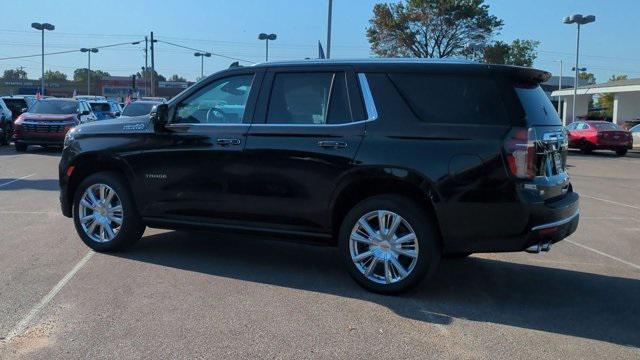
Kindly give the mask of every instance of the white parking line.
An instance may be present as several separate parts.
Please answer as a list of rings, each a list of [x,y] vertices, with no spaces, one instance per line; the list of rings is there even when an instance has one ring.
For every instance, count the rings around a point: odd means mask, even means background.
[[[32,174],[18,178],[2,184],[0,184],[0,188],[1,187],[8,185],[17,181],[25,179],[33,176],[37,174],[35,173]]]
[[[15,337],[22,334],[36,315],[53,299],[56,295],[90,259],[94,253],[93,251],[89,251],[56,285],[52,288],[50,292],[41,299],[39,303],[34,306],[29,312],[5,337],[4,341],[9,342]]]
[[[582,195],[580,196],[609,203],[614,204],[620,206],[631,208],[638,210],[640,210],[640,207],[638,206],[631,205],[618,202],[601,198],[587,195]]]
[[[614,256],[608,254],[593,248],[575,242],[571,240],[566,239],[565,241],[577,246],[593,252],[609,258],[617,261],[632,267],[638,270],[640,270],[640,265],[635,264],[624,260]]]

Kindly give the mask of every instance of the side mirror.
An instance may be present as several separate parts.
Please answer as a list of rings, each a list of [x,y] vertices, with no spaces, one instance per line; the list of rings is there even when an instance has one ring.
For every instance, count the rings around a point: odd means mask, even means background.
[[[152,109],[150,113],[150,118],[151,122],[154,126],[154,131],[159,131],[163,129],[168,122],[168,104],[158,104],[160,105],[155,105]]]

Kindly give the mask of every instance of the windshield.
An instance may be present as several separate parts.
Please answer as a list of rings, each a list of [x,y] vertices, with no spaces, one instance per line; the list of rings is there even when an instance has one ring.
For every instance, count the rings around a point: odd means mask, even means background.
[[[110,104],[108,103],[101,103],[92,102],[90,105],[93,111],[96,112],[110,112],[111,110]]]
[[[14,98],[16,99],[5,99],[7,98],[3,99],[6,105],[12,113],[15,120],[22,112],[22,109],[27,108],[28,108],[28,106],[26,100],[22,99]]]
[[[29,110],[30,113],[43,114],[75,114],[77,111],[77,102],[68,100],[46,100],[44,101],[37,101]]]
[[[527,124],[530,126],[557,126],[562,124],[556,110],[549,99],[546,95],[541,87],[537,85],[533,86],[518,86],[514,87],[526,115]]]
[[[607,122],[598,122],[596,123],[591,123],[592,126],[596,127],[597,130],[619,130],[619,127],[615,124]]]
[[[137,116],[146,115],[150,113],[152,108],[157,104],[155,103],[143,103],[133,102],[125,107],[122,113],[123,116]]]

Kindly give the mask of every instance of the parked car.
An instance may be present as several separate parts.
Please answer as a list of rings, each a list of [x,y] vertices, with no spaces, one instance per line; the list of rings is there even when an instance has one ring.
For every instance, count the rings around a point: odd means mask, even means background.
[[[116,102],[105,100],[87,100],[87,101],[91,107],[92,111],[95,115],[98,120],[112,119],[121,116],[121,110],[119,106]]]
[[[151,111],[154,106],[164,103],[165,102],[153,101],[148,101],[140,100],[132,102],[125,106],[122,112],[121,117],[132,117],[146,115],[150,114]]]
[[[566,129],[568,133],[569,141],[569,147],[579,149],[585,153],[589,153],[595,150],[610,150],[615,151],[618,156],[622,156],[626,155],[627,151],[633,147],[633,140],[630,132],[621,128],[616,124],[604,121],[579,121],[568,125]]]
[[[29,145],[55,146],[62,146],[67,131],[80,123],[80,116],[84,115],[88,115],[88,111],[84,110],[79,107],[80,102],[74,99],[52,98],[47,98],[37,101],[30,107],[28,111],[20,115],[14,124],[15,128],[13,138],[16,151],[21,152],[26,151]]]
[[[82,123],[99,120],[98,119],[96,115],[87,101],[81,99],[76,101],[78,101],[78,110],[80,123]]]
[[[150,116],[133,117],[124,121],[102,121],[80,125],[68,133],[59,168],[62,213],[73,218],[77,232],[85,244],[99,252],[123,249],[139,240],[146,226],[173,229],[207,229],[275,235],[296,240],[309,240],[340,247],[340,257],[355,280],[369,290],[391,294],[408,288],[435,271],[441,256],[460,257],[476,252],[543,251],[577,230],[579,195],[574,192],[566,171],[567,142],[559,117],[539,84],[551,76],[547,72],[521,67],[392,59],[388,60],[283,62],[232,68],[206,77],[165,104],[156,105]]]
[[[639,124],[637,125],[636,125],[629,130],[632,135],[633,143],[633,148],[636,149],[640,149],[640,124]]]
[[[5,145],[9,144],[12,135],[13,127],[13,121],[12,112],[7,106],[4,101],[5,100],[0,99],[0,145]]]
[[[13,122],[36,101],[35,95],[10,95],[6,96],[3,96],[2,99],[12,114],[12,120],[9,125],[11,127],[8,133],[6,131],[4,135],[13,133]]]

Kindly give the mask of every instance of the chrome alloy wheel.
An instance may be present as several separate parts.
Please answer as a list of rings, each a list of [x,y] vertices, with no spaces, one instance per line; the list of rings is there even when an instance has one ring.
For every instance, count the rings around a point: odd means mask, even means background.
[[[80,200],[79,207],[79,219],[83,230],[88,237],[94,241],[103,243],[113,240],[121,228],[123,221],[123,212],[122,203],[115,190],[107,185],[98,183],[87,188],[84,192]]]
[[[368,279],[376,283],[385,284],[395,283],[404,279],[411,274],[418,260],[418,240],[416,234],[408,222],[399,215],[393,212],[384,210],[377,210],[368,213],[361,217],[354,226],[350,234],[349,245],[351,257],[358,270]]]

